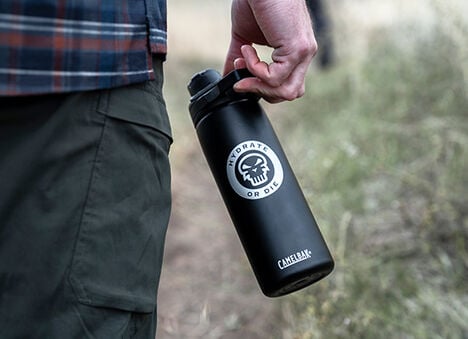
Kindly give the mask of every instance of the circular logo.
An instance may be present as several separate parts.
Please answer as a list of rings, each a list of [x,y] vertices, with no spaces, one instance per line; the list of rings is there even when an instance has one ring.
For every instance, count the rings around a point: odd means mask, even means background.
[[[241,143],[234,147],[228,157],[226,165],[228,179],[231,186],[237,194],[244,198],[253,200],[265,198],[278,190],[283,182],[283,171],[281,163],[273,150],[269,146],[259,141],[253,140],[249,140]]]

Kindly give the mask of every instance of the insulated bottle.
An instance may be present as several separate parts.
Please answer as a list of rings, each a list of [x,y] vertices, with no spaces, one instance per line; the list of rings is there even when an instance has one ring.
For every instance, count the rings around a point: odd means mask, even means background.
[[[193,75],[188,87],[191,97],[189,109],[202,149],[261,289],[266,296],[275,297],[287,294],[305,287],[321,279],[330,273],[334,266],[334,262],[276,135],[256,96],[252,94],[242,94],[234,92],[233,84],[244,77],[252,76],[246,69],[234,70],[223,78],[217,71],[209,69]]]

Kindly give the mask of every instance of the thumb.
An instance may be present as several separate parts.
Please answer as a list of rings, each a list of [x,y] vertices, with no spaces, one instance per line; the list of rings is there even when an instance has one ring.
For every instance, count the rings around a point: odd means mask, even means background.
[[[242,41],[235,39],[234,36],[231,40],[225,61],[223,72],[223,76],[235,69],[235,63],[236,59],[243,58],[242,54],[241,53],[241,46],[245,44],[241,42]]]

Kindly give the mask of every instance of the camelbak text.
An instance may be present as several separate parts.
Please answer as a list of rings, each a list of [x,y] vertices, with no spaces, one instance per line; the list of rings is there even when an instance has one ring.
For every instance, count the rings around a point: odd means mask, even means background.
[[[311,258],[312,253],[309,249],[305,249],[278,260],[278,267],[282,270],[293,265],[303,261]]]

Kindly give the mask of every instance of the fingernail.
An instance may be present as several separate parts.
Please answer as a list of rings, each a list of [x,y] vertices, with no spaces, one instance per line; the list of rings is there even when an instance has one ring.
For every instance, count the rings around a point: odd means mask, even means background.
[[[237,83],[233,86],[234,91],[242,91],[242,87]]]

